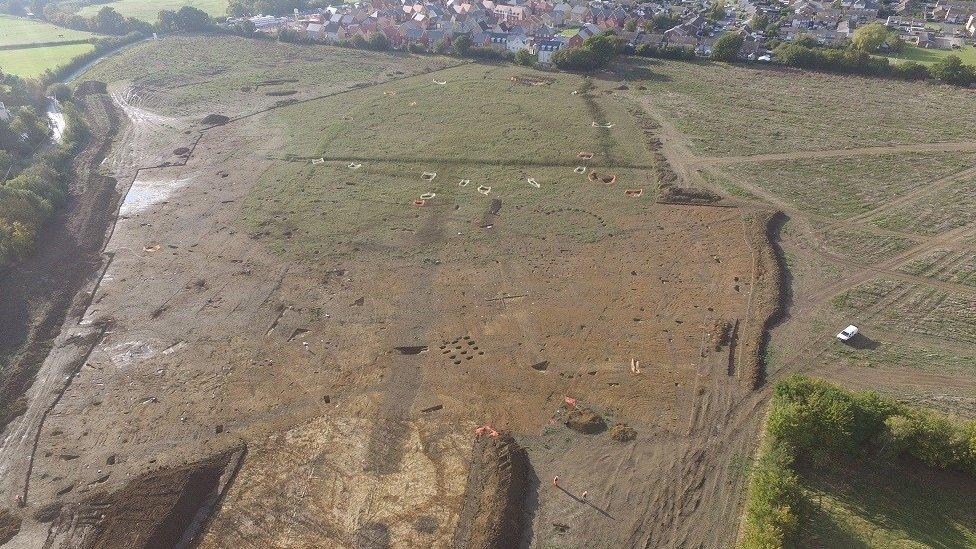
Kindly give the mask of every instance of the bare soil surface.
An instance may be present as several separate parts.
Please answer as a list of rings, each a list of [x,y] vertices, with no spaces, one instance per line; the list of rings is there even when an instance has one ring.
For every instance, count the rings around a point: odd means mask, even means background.
[[[109,160],[129,188],[105,252],[112,262],[63,328],[28,395],[27,412],[8,428],[0,456],[5,501],[24,521],[11,547],[167,546],[191,541],[202,547],[449,547],[461,536],[473,547],[501,529],[518,484],[526,484],[520,542],[539,547],[727,547],[734,538],[764,394],[755,391],[762,338],[780,300],[779,272],[767,226],[771,212],[750,207],[658,204],[649,195],[634,215],[621,216],[608,202],[595,201],[570,211],[490,206],[491,224],[456,216],[456,203],[432,201],[427,208],[391,204],[390,217],[419,219],[419,227],[376,242],[355,242],[349,257],[333,263],[287,261],[241,221],[241,206],[258,177],[273,167],[284,139],[260,114],[202,131],[197,120],[161,117],[116,94],[130,125]],[[571,216],[582,229],[613,216],[619,229],[590,242],[527,236],[519,229],[529,216]],[[576,406],[590,408],[610,425],[624,422],[636,431],[636,439],[619,443],[606,431],[587,434],[565,427],[566,415]],[[480,447],[474,429],[485,424],[514,436],[507,449]],[[458,529],[479,484],[475,531]],[[715,345],[712,330],[726,322],[734,327],[726,344]],[[490,471],[472,484],[470,467],[481,460]],[[512,469],[505,470],[490,459],[508,459]],[[517,466],[518,444],[529,463]]]

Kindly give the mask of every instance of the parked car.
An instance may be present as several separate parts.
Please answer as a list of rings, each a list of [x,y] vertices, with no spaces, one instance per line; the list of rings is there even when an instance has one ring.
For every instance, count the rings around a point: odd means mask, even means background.
[[[836,335],[837,339],[843,342],[846,342],[850,340],[859,333],[859,329],[854,325],[850,325]]]

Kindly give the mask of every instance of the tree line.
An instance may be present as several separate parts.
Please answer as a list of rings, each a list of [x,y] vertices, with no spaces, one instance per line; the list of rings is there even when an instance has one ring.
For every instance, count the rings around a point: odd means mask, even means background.
[[[7,144],[0,144],[2,154],[12,162],[5,170],[9,176],[0,185],[0,266],[5,266],[29,253],[35,245],[38,233],[43,226],[64,203],[67,193],[72,157],[84,144],[88,137],[88,130],[78,108],[69,99],[61,104],[66,123],[61,143],[42,152],[36,152],[30,157],[14,157],[17,147],[6,148]],[[38,139],[46,140],[50,131],[45,123]],[[0,127],[9,131],[9,124],[0,123]],[[59,94],[65,99],[65,90],[58,90]],[[21,113],[33,108],[21,107]],[[36,112],[29,116],[36,117]]]

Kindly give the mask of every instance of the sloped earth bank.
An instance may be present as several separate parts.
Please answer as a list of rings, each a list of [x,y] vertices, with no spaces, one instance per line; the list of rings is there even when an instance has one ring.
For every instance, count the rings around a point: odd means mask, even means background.
[[[767,242],[754,233],[756,211],[727,207],[664,205],[649,199],[632,215],[620,216],[613,203],[595,201],[575,223],[583,227],[604,216],[620,229],[592,241],[528,236],[518,230],[535,211],[501,207],[490,231],[444,207],[389,206],[390,223],[419,227],[395,232],[382,243],[355,241],[348,256],[318,262],[290,260],[240,221],[242,204],[255,180],[271,168],[282,138],[258,115],[206,131],[185,163],[132,173],[128,181],[179,182],[164,199],[128,209],[119,219],[106,250],[113,258],[79,324],[67,326],[44,365],[27,414],[0,451],[5,501],[24,521],[10,547],[113,546],[123,530],[134,530],[126,545],[178,539],[170,526],[182,522],[192,534],[193,517],[215,505],[199,542],[202,547],[449,547],[457,538],[473,546],[488,543],[520,502],[522,542],[542,547],[728,547],[734,535],[762,397],[752,390],[753,355],[740,338],[755,338],[776,292],[756,270],[757,254]],[[585,434],[565,428],[566,397],[638,432],[635,441],[617,443],[607,433]],[[529,459],[523,474],[515,445],[482,447],[473,430],[486,422],[510,433]],[[743,328],[716,352],[710,332],[721,320]],[[110,519],[97,525],[85,520],[93,508]],[[234,457],[243,445],[248,449],[238,471]],[[512,470],[491,463],[507,454]],[[527,495],[518,503],[518,484],[528,482]]]

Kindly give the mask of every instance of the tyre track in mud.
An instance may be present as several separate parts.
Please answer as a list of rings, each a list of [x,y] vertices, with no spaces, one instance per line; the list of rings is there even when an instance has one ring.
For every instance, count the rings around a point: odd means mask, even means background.
[[[395,351],[396,346],[426,346],[430,329],[437,313],[436,282],[441,265],[435,254],[429,266],[418,276],[409,277],[394,310],[400,312],[401,317],[397,318],[402,325],[394,330],[384,346],[390,351],[386,357],[386,382],[379,404],[375,424],[369,438],[364,469],[380,476],[397,472],[403,455],[403,446],[408,430],[406,423],[419,390],[422,377],[421,364],[428,354],[424,352],[411,354]],[[429,208],[423,226],[411,240],[410,246],[438,249],[443,241],[445,224],[445,211],[440,208]]]

